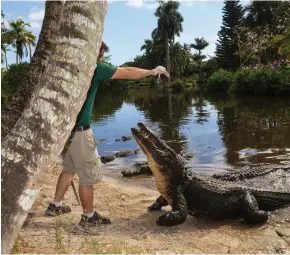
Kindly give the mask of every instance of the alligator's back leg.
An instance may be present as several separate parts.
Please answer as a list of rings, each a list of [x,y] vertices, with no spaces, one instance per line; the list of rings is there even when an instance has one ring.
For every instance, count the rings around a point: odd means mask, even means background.
[[[156,200],[152,205],[148,207],[148,211],[149,211],[162,210],[160,209],[164,206],[167,206],[168,204],[168,202],[166,200],[163,196],[159,196]]]
[[[186,201],[183,195],[179,190],[180,189],[175,189],[170,191],[170,198],[172,201],[172,211],[168,212],[163,215],[162,215],[157,219],[156,224],[162,226],[171,226],[178,225],[184,223],[187,217],[188,210]]]
[[[248,179],[256,177],[265,175],[282,168],[283,169],[289,169],[289,167],[287,166],[280,166],[274,165],[276,166],[269,166],[266,165],[262,166],[258,166],[247,168],[240,169],[239,171],[222,172],[222,173],[215,174],[211,177],[218,179],[220,179],[228,181],[234,181],[239,180]]]
[[[257,201],[255,197],[248,191],[247,191],[243,197],[242,199],[242,203],[244,211],[244,218],[247,223],[255,224],[264,223],[268,220],[268,213],[262,210],[259,210]]]

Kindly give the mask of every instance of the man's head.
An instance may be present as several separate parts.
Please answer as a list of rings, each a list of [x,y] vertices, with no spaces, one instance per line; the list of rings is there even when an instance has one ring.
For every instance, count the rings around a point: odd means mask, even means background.
[[[102,41],[101,47],[99,53],[98,59],[97,60],[98,62],[102,60],[103,57],[105,52],[109,52],[109,47],[103,42]]]

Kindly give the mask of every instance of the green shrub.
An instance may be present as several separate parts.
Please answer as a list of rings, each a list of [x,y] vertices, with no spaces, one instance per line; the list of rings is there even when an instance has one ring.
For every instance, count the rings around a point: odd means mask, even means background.
[[[176,80],[171,83],[172,91],[173,92],[178,92],[176,93],[183,91],[185,86],[185,84],[182,80],[178,79]]]
[[[225,92],[233,85],[234,79],[234,73],[224,70],[220,69],[212,74],[208,80],[208,85],[207,90],[213,92]]]
[[[21,83],[25,76],[26,75],[29,64],[30,63],[25,62],[23,63],[10,65],[8,69],[6,70],[1,70],[1,98],[2,106],[7,104],[9,100],[11,95],[19,89],[21,85]]]
[[[244,70],[240,71],[235,74],[235,78],[233,86],[228,90],[232,93],[237,95],[241,94],[264,95],[275,95],[287,93],[290,93],[290,87],[289,80],[290,80],[289,76],[290,72],[286,70],[269,69],[261,68],[263,69],[249,70]]]

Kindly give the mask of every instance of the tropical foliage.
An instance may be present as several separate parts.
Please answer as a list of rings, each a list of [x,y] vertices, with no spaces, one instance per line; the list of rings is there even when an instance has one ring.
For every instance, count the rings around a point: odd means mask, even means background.
[[[238,1],[225,1],[223,11],[223,24],[218,34],[219,38],[216,48],[216,52],[218,67],[229,70],[236,70],[246,65],[257,64],[266,64],[275,60],[289,56],[289,32],[288,28],[290,20],[290,1],[252,1],[244,9]]]
[[[284,69],[285,70],[277,69],[259,68],[261,69],[248,69],[242,70],[235,72],[231,72],[223,70],[216,71],[209,79],[208,84],[208,91],[217,92],[230,92],[231,94],[242,95],[290,95],[290,70]]]
[[[32,32],[27,30],[27,27],[30,27],[30,24],[25,22],[21,19],[17,19],[16,21],[10,21],[6,23],[4,20],[5,15],[1,10],[1,15],[2,19],[1,24],[1,43],[2,63],[6,62],[5,63],[6,69],[8,68],[7,57],[7,51],[11,51],[11,47],[15,49],[16,57],[16,62],[17,64],[22,62],[24,57],[29,57],[30,60],[32,56],[32,49],[36,44],[36,36]]]

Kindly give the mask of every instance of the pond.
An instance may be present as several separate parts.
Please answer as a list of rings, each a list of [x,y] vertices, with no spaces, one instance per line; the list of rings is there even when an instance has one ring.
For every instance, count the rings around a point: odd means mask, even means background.
[[[159,90],[155,88],[144,87],[131,89],[127,91],[99,91],[96,98],[93,116],[94,123],[92,125],[93,132],[97,140],[102,139],[108,139],[104,142],[99,144],[97,148],[100,156],[111,155],[120,150],[127,149],[135,149],[139,148],[134,139],[125,142],[114,140],[123,136],[131,135],[131,127],[135,127],[140,121],[149,126],[160,138],[164,140],[178,153],[194,153],[193,157],[189,160],[188,164],[194,171],[207,174],[224,171],[226,169],[247,165],[272,163],[277,164],[289,164],[290,148],[290,100],[279,98],[248,98],[238,99],[223,95],[199,95],[190,90],[176,94],[167,89]],[[118,158],[104,166],[116,168],[133,165],[135,161],[145,161],[146,157],[140,149],[140,153],[124,158]]]

